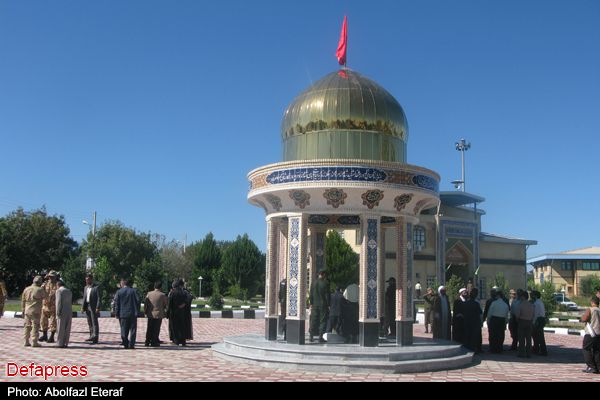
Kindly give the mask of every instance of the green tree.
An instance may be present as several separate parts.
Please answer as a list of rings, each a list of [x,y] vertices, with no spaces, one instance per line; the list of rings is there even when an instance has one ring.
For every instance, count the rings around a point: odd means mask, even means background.
[[[331,230],[327,233],[326,252],[326,269],[328,273],[327,279],[330,284],[330,291],[333,292],[335,286],[338,285],[343,289],[352,284],[359,274],[359,269],[360,257],[337,231]]]
[[[124,277],[118,274],[108,260],[105,255],[95,259],[95,264],[90,271],[94,276],[94,281],[102,287],[102,297],[101,310],[108,310],[116,292],[119,288],[120,279]]]
[[[531,291],[538,291],[541,295],[540,299],[544,305],[545,309],[546,323],[548,320],[557,309],[554,292],[555,292],[555,288],[554,284],[550,281],[546,281],[540,284],[534,284],[528,289]]]
[[[581,296],[590,297],[596,296],[596,294],[600,289],[600,277],[597,275],[588,275],[580,279],[578,291]]]
[[[451,307],[454,301],[459,297],[459,290],[465,287],[464,279],[453,274],[450,278],[444,285],[446,288],[446,293],[450,301]]]
[[[77,242],[69,236],[70,232],[63,215],[48,216],[45,206],[37,210],[25,212],[21,206],[15,211],[10,212],[6,217],[0,218],[0,267],[7,272],[16,274],[32,272],[37,273],[47,272],[51,270],[58,270],[78,247]]]
[[[490,282],[488,284],[488,289],[490,290],[494,287],[495,287],[499,288],[496,290],[502,290],[505,297],[508,297],[509,286],[508,282],[504,277],[502,272],[500,272],[500,273],[496,275],[494,279]]]
[[[221,267],[222,253],[217,241],[216,242],[213,235],[210,231],[203,240],[195,245],[196,254],[193,267],[191,287],[192,293],[199,294],[199,283],[198,279],[201,275],[203,279],[202,284],[202,297],[208,297],[212,296],[215,286],[220,286],[219,275],[219,271]]]
[[[101,284],[104,292],[103,305],[110,304],[117,290],[120,279],[126,277],[134,279],[136,270],[145,261],[150,262],[159,253],[150,233],[138,233],[135,229],[126,227],[119,221],[107,220],[99,228],[95,236],[90,232],[82,242],[82,252],[94,259],[96,264],[92,269],[96,281]]]
[[[236,240],[231,244],[223,254],[222,259],[222,276],[228,287],[229,294],[241,300],[248,300],[256,294],[260,285],[259,279],[265,270],[265,258],[256,245],[246,233],[242,236],[238,236]]]
[[[74,304],[83,296],[83,289],[86,284],[85,281],[85,277],[87,273],[86,268],[86,259],[85,254],[82,254],[80,249],[72,253],[60,269],[61,280],[65,283],[65,287],[72,292],[72,300]]]
[[[165,273],[162,267],[160,256],[157,256],[149,261],[143,260],[142,264],[136,269],[134,281],[142,302],[143,303],[146,297],[147,293],[154,290],[154,284],[158,281],[162,282],[165,276]]]
[[[535,271],[531,270],[527,273],[527,288],[533,287],[531,286],[535,284],[535,277],[534,272]]]
[[[167,275],[167,281],[172,282],[177,279],[181,279],[185,282],[193,282],[193,263],[196,251],[195,245],[191,244],[184,250],[182,243],[174,239],[167,243],[164,235],[154,234],[153,238],[160,256],[161,267]]]

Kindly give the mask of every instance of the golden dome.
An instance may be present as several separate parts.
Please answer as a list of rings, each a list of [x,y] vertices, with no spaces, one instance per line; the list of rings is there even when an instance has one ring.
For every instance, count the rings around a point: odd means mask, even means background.
[[[285,112],[281,126],[281,136],[283,144],[283,161],[303,159],[331,158],[372,159],[386,161],[405,162],[408,136],[408,125],[404,111],[396,99],[380,85],[365,76],[350,69],[344,68],[327,75],[311,85],[295,98]]]

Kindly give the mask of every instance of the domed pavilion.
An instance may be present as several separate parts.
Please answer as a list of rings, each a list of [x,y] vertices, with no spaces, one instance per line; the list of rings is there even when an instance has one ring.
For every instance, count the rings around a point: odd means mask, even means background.
[[[390,93],[374,81],[348,68],[342,68],[313,83],[294,99],[284,113],[281,125],[282,162],[257,168],[248,174],[249,185],[248,202],[265,210],[267,225],[267,245],[265,335],[266,340],[277,340],[277,324],[282,313],[287,321],[287,344],[305,344],[306,299],[309,285],[316,277],[316,272],[326,268],[326,234],[328,230],[357,230],[361,244],[360,259],[360,347],[378,347],[380,317],[384,314],[385,270],[385,235],[394,235],[397,239],[396,249],[387,249],[397,254],[394,271],[387,274],[397,278],[396,328],[398,347],[413,343],[413,285],[411,281],[413,261],[412,230],[423,210],[439,205],[439,174],[422,167],[407,164],[408,123],[402,107]],[[287,308],[279,310],[278,291],[282,279],[287,279]]]

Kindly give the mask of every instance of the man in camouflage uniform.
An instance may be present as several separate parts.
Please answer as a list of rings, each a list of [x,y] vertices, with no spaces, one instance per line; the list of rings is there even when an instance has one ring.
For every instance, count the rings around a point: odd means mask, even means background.
[[[33,281],[33,284],[24,290],[21,303],[24,320],[24,346],[41,347],[38,342],[38,336],[40,325],[40,321],[42,310],[42,301],[48,299],[48,295],[45,290],[41,287],[42,280],[42,276],[36,276]],[[32,344],[29,343],[30,334],[32,339]]]
[[[3,316],[4,308],[5,301],[9,299],[8,291],[4,279],[4,275],[3,273],[0,279],[0,318]]]
[[[55,295],[57,288],[57,272],[51,269],[47,276],[49,280],[42,284],[42,287],[48,295],[48,299],[43,301],[43,306],[41,318],[41,325],[42,335],[39,339],[39,341],[45,341],[48,343],[54,343],[54,338],[57,328],[56,324]],[[48,328],[50,328],[51,334],[50,338],[47,337]]]

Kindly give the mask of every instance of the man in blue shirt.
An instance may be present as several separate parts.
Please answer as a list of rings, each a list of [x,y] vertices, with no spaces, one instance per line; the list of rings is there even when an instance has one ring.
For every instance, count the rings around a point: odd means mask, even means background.
[[[137,319],[140,309],[140,298],[137,290],[132,288],[133,280],[129,278],[125,278],[123,281],[125,286],[118,291],[115,297],[115,314],[120,323],[122,342],[125,349],[134,349],[135,345],[137,330]]]

